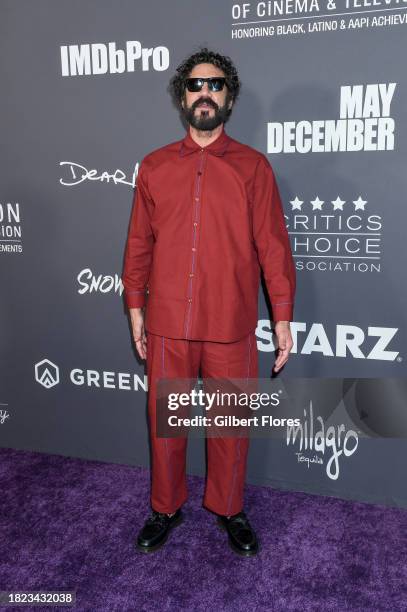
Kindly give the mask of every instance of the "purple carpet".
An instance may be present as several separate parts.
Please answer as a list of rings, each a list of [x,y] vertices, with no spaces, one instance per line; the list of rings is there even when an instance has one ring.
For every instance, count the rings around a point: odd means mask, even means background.
[[[169,540],[164,548],[150,555],[139,553],[133,546],[134,537],[149,512],[149,473],[147,469],[0,448],[2,493],[1,504],[1,561],[0,590],[77,590],[76,610],[97,612],[206,610],[221,611],[265,610],[275,612],[407,611],[407,511],[400,509],[256,486],[247,486],[245,508],[261,540],[262,550],[256,558],[239,558],[226,546],[226,535],[216,527],[214,516],[202,508],[203,479],[189,477],[190,498],[185,506],[186,520],[177,530],[177,544]],[[7,609],[47,611],[58,608],[44,607]]]

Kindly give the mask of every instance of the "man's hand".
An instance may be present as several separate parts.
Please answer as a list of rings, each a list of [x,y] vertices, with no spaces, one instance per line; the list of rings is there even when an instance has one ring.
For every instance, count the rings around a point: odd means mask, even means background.
[[[144,324],[144,313],[143,308],[129,308],[130,312],[133,338],[136,345],[137,351],[139,355],[142,359],[146,359],[147,355],[147,341]]]
[[[290,329],[290,325],[289,321],[279,321],[275,323],[275,331],[277,338],[277,343],[278,355],[274,365],[274,371],[276,372],[280,370],[282,366],[286,363],[289,357],[289,354],[293,346],[293,342]]]

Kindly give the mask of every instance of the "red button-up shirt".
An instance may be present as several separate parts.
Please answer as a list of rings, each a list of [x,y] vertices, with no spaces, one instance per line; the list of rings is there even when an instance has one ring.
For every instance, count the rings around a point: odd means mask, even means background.
[[[263,153],[230,137],[223,129],[217,139],[203,148],[193,140],[188,130],[183,139],[154,150],[143,158],[139,168],[127,241],[122,279],[126,304],[129,308],[146,306],[145,328],[149,332],[174,338],[231,342],[241,338],[257,328],[260,275],[262,269],[273,312],[273,321],[292,320],[296,282],[295,268],[278,188],[271,165]]]

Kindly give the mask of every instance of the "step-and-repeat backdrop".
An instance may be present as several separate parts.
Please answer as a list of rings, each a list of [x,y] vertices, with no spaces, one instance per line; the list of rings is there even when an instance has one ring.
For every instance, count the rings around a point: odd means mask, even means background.
[[[305,403],[300,429],[278,439],[252,439],[248,471],[249,482],[395,505],[407,505],[405,472],[407,425],[406,349],[407,289],[405,280],[406,222],[407,79],[405,70],[407,5],[399,2],[359,2],[347,0],[281,0],[242,2],[207,0],[94,2],[73,0],[64,3],[12,1],[2,3],[0,24],[1,146],[0,227],[1,332],[0,445],[134,465],[149,465],[146,407],[147,380],[144,365],[135,354],[121,280],[124,249],[140,161],[150,151],[184,136],[186,130],[170,98],[167,85],[178,64],[203,44],[233,58],[242,81],[241,95],[225,128],[231,136],[265,153],[274,169],[281,194],[297,270],[297,295],[292,330],[295,346],[281,377],[321,379],[319,398]],[[257,332],[261,377],[269,377],[275,357],[272,330],[266,297],[261,290]],[[204,441],[190,440],[188,455],[190,473],[204,474]],[[321,380],[327,378],[339,380],[327,394]]]

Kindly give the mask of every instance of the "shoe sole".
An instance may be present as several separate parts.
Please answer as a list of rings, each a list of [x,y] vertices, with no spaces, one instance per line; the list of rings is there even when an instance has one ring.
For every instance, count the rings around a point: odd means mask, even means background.
[[[179,525],[184,521],[184,517],[180,516],[171,524],[169,529],[164,539],[156,545],[148,547],[140,545],[137,541],[136,544],[136,548],[140,551],[144,553],[149,553],[154,552],[162,547],[166,543],[171,532],[173,528],[177,527]]]
[[[251,557],[257,555],[260,549],[259,543],[256,549],[249,551],[247,550],[245,551],[235,546],[232,541],[228,533],[227,533],[228,537],[228,540],[230,548],[237,554],[244,557]],[[220,520],[217,520],[217,524],[219,528],[220,529],[227,532],[227,530],[227,529]]]

